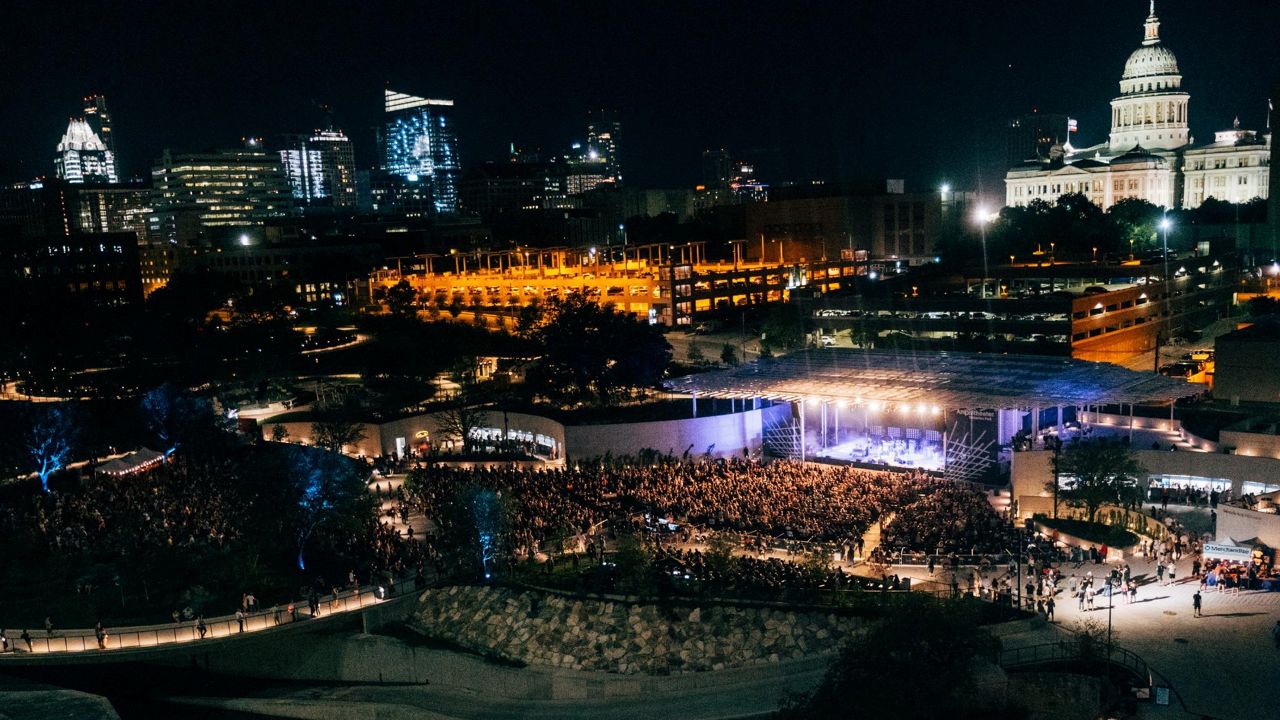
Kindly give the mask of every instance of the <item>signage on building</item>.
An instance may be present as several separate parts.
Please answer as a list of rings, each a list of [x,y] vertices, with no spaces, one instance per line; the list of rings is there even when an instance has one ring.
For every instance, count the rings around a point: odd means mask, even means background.
[[[1252,556],[1252,547],[1232,545],[1221,543],[1205,543],[1203,547],[1203,554],[1206,559],[1218,559],[1244,563],[1250,562]]]

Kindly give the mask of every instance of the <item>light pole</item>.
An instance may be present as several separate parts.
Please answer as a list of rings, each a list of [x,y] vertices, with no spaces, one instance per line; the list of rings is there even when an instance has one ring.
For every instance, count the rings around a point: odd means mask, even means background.
[[[1108,658],[1110,658],[1112,650],[1112,613],[1114,602],[1114,593],[1115,587],[1112,576],[1108,575],[1107,579],[1108,597],[1109,602],[1108,607],[1108,627],[1107,636]]]
[[[999,217],[998,213],[988,212],[985,207],[979,207],[977,214],[977,220],[980,226],[980,230],[982,253],[982,265],[983,273],[981,289],[981,296],[983,299],[987,298],[988,265],[986,236],[987,224]]]
[[[1172,340],[1172,332],[1174,321],[1174,309],[1172,304],[1171,285],[1171,279],[1169,273],[1168,233],[1172,223],[1166,214],[1161,220],[1159,226],[1162,232],[1163,240],[1162,244],[1163,250],[1164,268],[1165,302],[1168,313],[1168,323],[1167,327],[1170,340]],[[1156,356],[1157,372],[1159,364],[1159,347],[1157,347]]]

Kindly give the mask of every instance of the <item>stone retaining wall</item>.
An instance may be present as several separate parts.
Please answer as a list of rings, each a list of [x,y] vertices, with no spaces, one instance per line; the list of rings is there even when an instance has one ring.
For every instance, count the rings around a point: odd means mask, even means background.
[[[775,663],[833,652],[863,622],[858,618],[818,612],[794,612],[770,608],[669,606],[577,599],[571,597],[493,587],[449,587],[424,592],[411,623],[426,634],[478,652],[540,666],[631,674],[659,674],[692,672]]]

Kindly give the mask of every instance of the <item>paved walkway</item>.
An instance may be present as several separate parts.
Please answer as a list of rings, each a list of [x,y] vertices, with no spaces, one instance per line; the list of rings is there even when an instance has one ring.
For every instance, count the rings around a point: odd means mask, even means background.
[[[1171,586],[1156,582],[1153,563],[1137,558],[1128,563],[1140,585],[1135,605],[1118,596],[1109,613],[1106,604],[1096,601],[1094,610],[1080,610],[1075,599],[1067,596],[1070,576],[1083,577],[1088,571],[1099,577],[1109,572],[1109,565],[1062,565],[1062,574],[1067,580],[1056,599],[1056,625],[1076,630],[1084,623],[1095,623],[1105,629],[1110,617],[1114,642],[1142,657],[1151,667],[1167,678],[1191,712],[1216,718],[1280,718],[1280,649],[1275,648],[1269,630],[1280,617],[1280,592],[1244,591],[1236,595],[1210,590],[1203,593],[1203,617],[1193,617],[1192,598],[1200,582],[1189,577],[1190,559],[1184,558],[1177,566],[1183,576]],[[1004,637],[1006,648],[1053,640],[1053,629]],[[930,574],[924,568],[895,566],[890,572],[927,580]],[[949,583],[949,573],[938,571],[933,579]],[[987,579],[1003,576],[1003,569],[986,575]]]
[[[398,513],[399,505],[394,496],[395,491],[403,486],[406,475],[391,474],[383,476],[375,476],[369,487],[370,492],[380,498],[379,513],[379,521],[396,529],[402,537],[408,537],[408,529],[412,527],[415,539],[421,540],[427,531],[434,527],[433,523],[417,509],[412,509],[406,522]]]

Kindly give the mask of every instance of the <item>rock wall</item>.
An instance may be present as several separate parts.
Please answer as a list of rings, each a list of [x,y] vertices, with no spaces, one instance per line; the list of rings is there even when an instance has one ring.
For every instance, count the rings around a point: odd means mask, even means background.
[[[429,590],[421,598],[412,620],[415,627],[426,634],[478,652],[535,665],[603,672],[660,674],[703,671],[781,662],[830,652],[861,625],[859,618],[816,612],[794,612],[769,608],[712,606],[706,607],[673,606],[668,608],[653,605],[578,599],[551,594],[491,587],[452,587]]]

